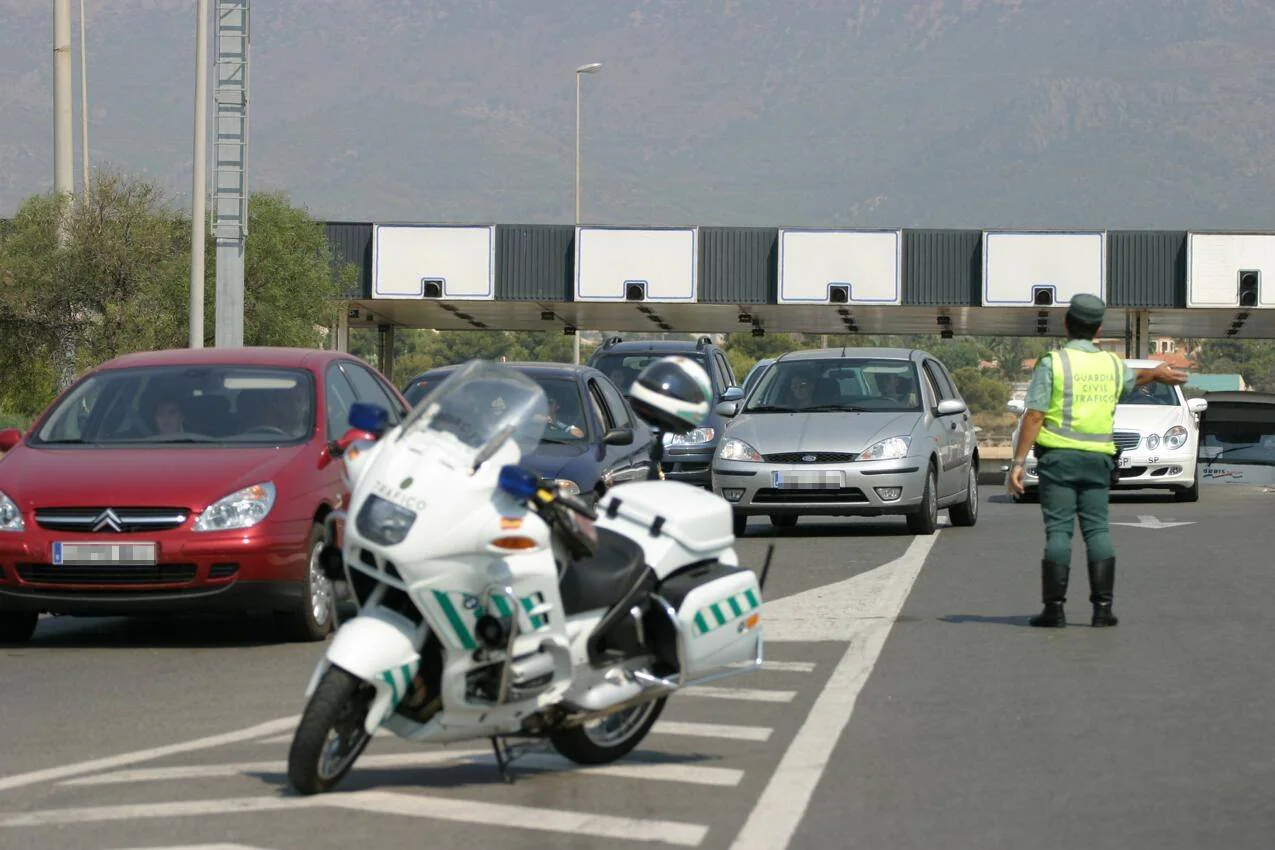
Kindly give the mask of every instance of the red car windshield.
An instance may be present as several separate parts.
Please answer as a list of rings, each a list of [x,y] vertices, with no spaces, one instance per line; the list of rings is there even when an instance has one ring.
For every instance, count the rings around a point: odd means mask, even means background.
[[[239,445],[273,445],[306,441],[314,431],[315,393],[313,377],[306,370],[233,365],[229,366],[182,366],[110,369],[91,375],[60,401],[31,436],[31,445],[80,444],[133,446],[193,443]]]

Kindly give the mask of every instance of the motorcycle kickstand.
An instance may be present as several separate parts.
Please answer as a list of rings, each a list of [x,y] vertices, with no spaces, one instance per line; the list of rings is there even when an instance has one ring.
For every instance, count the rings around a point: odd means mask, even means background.
[[[514,784],[514,777],[510,769],[512,759],[510,756],[508,745],[503,745],[498,738],[492,736],[491,741],[493,748],[497,765],[503,780],[507,784]]]

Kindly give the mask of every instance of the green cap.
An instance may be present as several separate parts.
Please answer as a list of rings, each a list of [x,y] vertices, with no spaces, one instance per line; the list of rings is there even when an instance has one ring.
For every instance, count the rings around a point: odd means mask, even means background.
[[[1072,298],[1067,312],[1068,316],[1080,322],[1091,325],[1100,325],[1104,319],[1106,306],[1102,300],[1092,295],[1081,293]]]

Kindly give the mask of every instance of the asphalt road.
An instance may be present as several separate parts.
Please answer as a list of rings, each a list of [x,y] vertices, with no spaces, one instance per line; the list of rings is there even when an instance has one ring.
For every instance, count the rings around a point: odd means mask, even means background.
[[[30,647],[0,651],[0,848],[87,850],[206,846],[295,850],[377,844],[605,848],[658,844],[734,850],[863,847],[1268,847],[1275,832],[1275,753],[1269,709],[1275,690],[1271,652],[1275,494],[1222,486],[1208,488],[1197,505],[1117,495],[1112,520],[1160,527],[1113,526],[1119,556],[1116,630],[1089,629],[1083,554],[1075,554],[1068,630],[1026,629],[1026,617],[1039,608],[1040,507],[1011,504],[987,485],[978,526],[914,539],[899,519],[806,522],[782,533],[755,519],[739,548],[746,563],[759,567],[773,542],[766,611],[768,669],[675,698],[637,754],[608,768],[568,769],[551,755],[534,755],[515,766],[518,782],[505,786],[484,746],[411,747],[389,737],[376,739],[338,793],[302,801],[284,792],[283,761],[304,685],[323,645],[274,645],[269,621],[45,620]]]

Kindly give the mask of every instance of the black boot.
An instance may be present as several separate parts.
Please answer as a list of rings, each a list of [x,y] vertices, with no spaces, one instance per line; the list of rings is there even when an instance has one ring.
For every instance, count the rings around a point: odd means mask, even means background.
[[[1043,559],[1042,564],[1042,596],[1045,609],[1038,615],[1030,618],[1029,624],[1034,627],[1063,628],[1066,624],[1064,607],[1069,575],[1069,564],[1062,564]]]
[[[1115,563],[1115,557],[1089,563],[1088,568],[1091,593],[1090,600],[1093,606],[1093,615],[1091,625],[1095,627],[1109,627],[1117,625],[1118,621],[1112,610]]]

